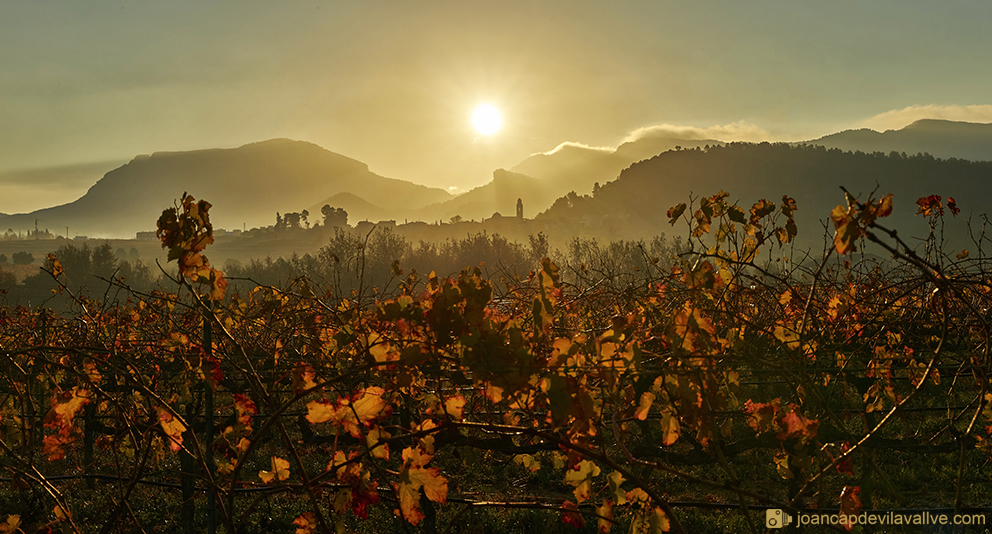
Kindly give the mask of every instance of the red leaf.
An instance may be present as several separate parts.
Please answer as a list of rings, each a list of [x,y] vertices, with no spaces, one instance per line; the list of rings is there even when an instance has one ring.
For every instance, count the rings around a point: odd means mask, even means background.
[[[585,521],[582,515],[578,512],[578,508],[577,504],[567,501],[562,504],[562,520],[564,524],[577,528],[583,528],[585,525]]]

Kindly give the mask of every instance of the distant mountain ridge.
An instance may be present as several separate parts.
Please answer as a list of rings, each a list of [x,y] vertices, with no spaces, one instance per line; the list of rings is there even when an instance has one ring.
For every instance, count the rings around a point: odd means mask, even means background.
[[[412,217],[429,221],[446,221],[457,215],[466,220],[480,220],[491,217],[496,213],[506,216],[515,214],[517,198],[522,199],[524,206],[524,216],[530,218],[552,206],[556,199],[573,191],[579,194],[590,194],[597,182],[601,185],[617,178],[621,171],[632,164],[672,149],[722,144],[712,139],[693,140],[664,137],[648,136],[619,145],[616,149],[583,146],[575,143],[564,143],[550,152],[533,154],[509,170],[501,169],[494,171],[492,181],[444,202],[422,208],[411,213]]]
[[[530,156],[508,170],[498,169],[493,174],[493,180],[455,198],[446,191],[376,175],[366,164],[307,142],[278,139],[249,144],[238,148],[156,153],[138,157],[105,175],[75,202],[27,213],[0,216],[0,228],[29,229],[37,218],[39,227],[61,234],[67,225],[73,235],[130,237],[137,231],[153,229],[158,215],[185,191],[215,203],[212,215],[216,226],[230,229],[272,225],[277,213],[310,211],[310,221],[320,220],[319,208],[326,204],[347,209],[352,224],[361,220],[397,220],[447,221],[456,215],[465,220],[491,218],[495,212],[512,217],[518,197],[524,201],[524,217],[532,218],[557,204],[560,212],[562,199],[574,190],[574,199],[593,193],[595,183],[608,192],[619,186],[607,186],[623,175],[640,174],[643,164],[665,154],[683,154],[668,158],[685,158],[696,149],[726,146],[722,141],[707,139],[681,139],[657,133],[622,144],[615,149],[564,143],[554,150]],[[895,131],[849,130],[791,146],[823,146],[872,156],[877,153],[903,155],[928,154],[934,157],[992,161],[992,125],[925,119]],[[702,194],[705,184],[720,184],[712,179],[738,175],[746,169],[711,169],[724,175],[698,176],[686,184]],[[790,185],[764,176],[760,180]],[[808,191],[819,190],[819,184],[809,184]],[[647,192],[643,193],[668,195],[673,191]],[[685,190],[675,197],[684,201]]]
[[[992,161],[992,123],[972,123],[933,119],[921,119],[901,129],[878,132],[870,129],[848,130],[806,142],[807,144],[820,145],[847,151],[880,152],[886,153],[895,152],[913,155],[920,153],[927,153],[935,157],[965,159],[973,161]]]
[[[136,231],[153,229],[162,210],[168,207],[185,191],[197,198],[206,199],[214,204],[211,214],[215,227],[232,229],[274,224],[276,212],[302,211],[320,200],[345,192],[376,201],[383,208],[389,210],[406,209],[438,202],[451,197],[446,191],[381,176],[371,172],[365,163],[331,152],[311,143],[284,139],[274,139],[230,149],[212,149],[183,152],[161,152],[135,158],[125,165],[108,173],[75,202],[24,214],[0,216],[0,226],[32,227],[35,219],[39,219],[39,227],[57,231],[69,225],[71,234],[132,237]],[[310,216],[319,221],[319,212]]]
[[[636,239],[674,231],[667,218],[667,210],[691,197],[710,196],[722,190],[731,193],[729,200],[747,209],[761,198],[780,204],[783,194],[792,197],[799,203],[796,218],[803,246],[822,246],[823,234],[833,235],[829,215],[833,207],[844,203],[843,186],[863,200],[877,187],[877,195],[894,194],[894,213],[884,224],[898,229],[900,236],[912,242],[926,233],[926,221],[915,215],[917,198],[934,194],[955,198],[963,213],[955,218],[948,215],[947,236],[955,238],[955,244],[966,246],[964,220],[969,216],[988,212],[992,206],[992,162],[975,162],[958,159],[942,160],[929,155],[903,156],[899,154],[855,153],[809,144],[794,146],[784,143],[732,143],[703,150],[697,149],[666,152],[635,164],[622,172],[619,178],[604,185],[592,196],[572,195],[558,199],[552,208],[537,216],[561,232],[610,239]],[[684,226],[675,224],[675,234],[684,233]]]

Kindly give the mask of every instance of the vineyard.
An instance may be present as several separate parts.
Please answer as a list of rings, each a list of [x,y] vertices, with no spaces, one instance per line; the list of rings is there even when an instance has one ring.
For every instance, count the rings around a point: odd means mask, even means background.
[[[395,262],[393,290],[361,285],[343,293],[302,278],[283,288],[260,285],[240,291],[204,255],[213,238],[208,203],[186,195],[158,219],[158,235],[178,266],[172,292],[131,289],[126,279],[107,280],[128,302],[109,304],[60,284],[55,291],[74,303],[71,313],[21,308],[0,308],[0,477],[0,532],[336,532],[631,532],[764,532],[767,509],[815,510],[844,515],[866,510],[984,510],[991,499],[989,353],[992,282],[984,226],[974,228],[969,250],[946,251],[940,234],[945,217],[959,216],[954,199],[923,197],[914,206],[931,227],[928,241],[911,242],[884,224],[894,205],[893,195],[859,201],[850,195],[831,214],[833,239],[821,253],[803,256],[792,246],[797,235],[792,198],[738,206],[721,193],[673,207],[667,214],[691,246],[677,258],[644,258],[644,270],[610,277],[585,264],[564,266],[546,258],[525,279],[492,281],[472,266],[452,278],[406,271]],[[58,256],[49,254],[46,269],[57,284],[66,278]]]

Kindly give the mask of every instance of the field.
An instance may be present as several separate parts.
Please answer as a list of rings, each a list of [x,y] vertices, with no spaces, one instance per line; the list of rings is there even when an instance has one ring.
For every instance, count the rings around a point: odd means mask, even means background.
[[[687,236],[673,257],[642,256],[630,265],[609,264],[610,254],[537,260],[528,275],[490,276],[471,266],[450,279],[393,262],[386,283],[369,284],[363,243],[322,282],[301,277],[282,287],[230,280],[202,254],[213,243],[208,204],[188,197],[158,220],[160,240],[177,266],[170,291],[137,289],[109,279],[118,297],[113,303],[64,282],[73,274],[56,254],[48,256],[43,267],[67,311],[7,307],[0,309],[0,462],[9,483],[0,490],[0,532],[375,532],[764,532],[767,509],[851,517],[863,512],[990,513],[989,325],[990,279],[984,232],[969,251],[943,251],[938,238],[944,219],[958,215],[953,201],[925,197],[917,204],[933,230],[925,246],[910,247],[884,225],[893,197],[850,199],[831,214],[836,238],[819,254],[803,256],[791,247],[797,232],[792,198],[737,207],[722,193],[668,211],[673,225]],[[952,528],[855,526],[857,530],[951,532]]]

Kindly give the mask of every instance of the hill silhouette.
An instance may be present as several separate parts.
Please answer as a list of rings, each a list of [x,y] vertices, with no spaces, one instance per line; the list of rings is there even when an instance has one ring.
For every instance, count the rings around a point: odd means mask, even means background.
[[[545,182],[548,188],[560,191],[559,196],[571,191],[583,194],[591,192],[595,183],[603,184],[616,178],[622,170],[637,162],[654,156],[677,147],[690,148],[719,144],[719,141],[647,136],[633,141],[623,143],[615,149],[588,147],[571,143],[564,143],[551,152],[532,155],[510,170],[537,178]]]
[[[849,130],[829,135],[806,143],[841,149],[846,151],[881,152],[888,153],[893,151],[910,155],[925,153],[942,158],[956,158],[977,161],[992,161],[992,124],[960,122],[923,118],[899,130],[888,130],[880,133],[870,129]]]
[[[521,198],[524,204],[525,217],[530,217],[551,207],[556,199],[573,191],[582,194],[591,193],[596,183],[603,184],[616,178],[622,170],[636,162],[679,147],[699,147],[721,143],[714,140],[699,140],[649,136],[621,144],[617,149],[590,147],[574,143],[563,143],[550,152],[534,154],[509,170],[499,169],[494,172],[492,181],[444,202],[413,211],[410,217],[428,221],[446,221],[457,215],[466,220],[483,220],[497,213],[507,216],[515,215],[516,199]]]
[[[956,219],[963,220],[971,212],[977,215],[992,204],[992,163],[952,159],[942,160],[928,155],[908,156],[844,151],[809,145],[731,143],[706,149],[670,151],[631,166],[592,196],[570,195],[558,199],[553,207],[537,216],[561,232],[605,238],[638,238],[673,231],[668,223],[667,210],[691,196],[710,196],[722,190],[727,191],[746,208],[763,197],[779,204],[784,194],[795,198],[799,208],[796,215],[802,244],[819,246],[824,232],[821,221],[828,221],[830,210],[845,200],[839,186],[843,186],[863,200],[877,187],[880,194],[894,193],[895,210],[889,224],[906,232],[904,237],[925,235],[926,227],[921,217],[915,217],[917,198],[933,194],[955,197],[964,213]],[[676,225],[674,232],[681,233],[685,226]]]
[[[185,191],[198,198],[204,198],[216,204],[210,214],[216,227],[232,229],[273,224],[276,212],[298,212],[338,193],[349,192],[366,199],[374,199],[383,209],[390,210],[420,206],[451,198],[446,191],[380,176],[371,172],[364,163],[326,150],[312,143],[282,139],[275,139],[231,149],[213,149],[184,152],[164,152],[138,157],[105,175],[80,198],[72,203],[23,214],[0,217],[0,227],[32,228],[36,218],[42,228],[61,229],[69,225],[71,233],[95,236],[133,236],[136,231],[151,230],[158,215]]]

